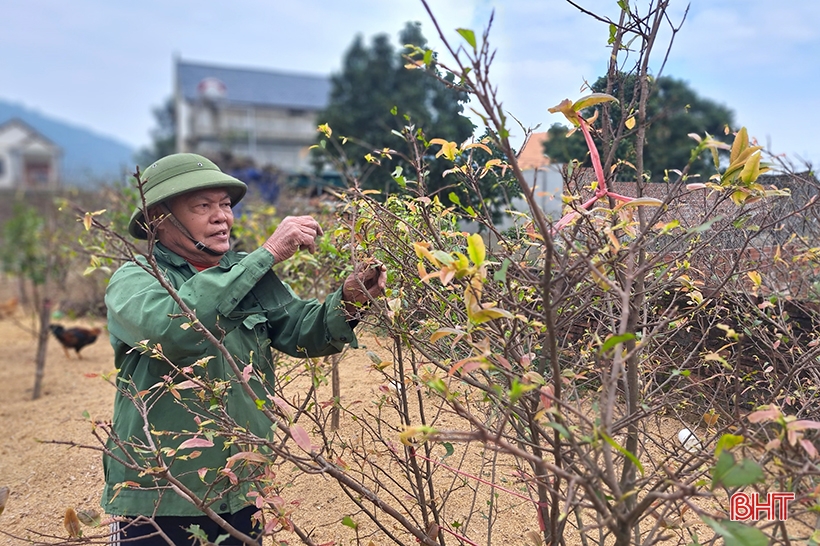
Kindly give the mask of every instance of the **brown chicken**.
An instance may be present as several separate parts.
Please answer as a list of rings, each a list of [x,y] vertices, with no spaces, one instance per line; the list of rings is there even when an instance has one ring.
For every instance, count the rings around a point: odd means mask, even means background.
[[[74,349],[77,354],[78,358],[82,358],[80,352],[82,348],[95,342],[101,332],[101,328],[87,328],[79,327],[65,328],[61,325],[57,324],[50,324],[51,331],[61,344],[67,357],[70,358],[68,349]]]

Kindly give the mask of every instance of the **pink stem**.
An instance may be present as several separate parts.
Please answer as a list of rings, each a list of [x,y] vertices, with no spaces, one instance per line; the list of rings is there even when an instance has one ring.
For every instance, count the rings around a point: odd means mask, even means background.
[[[591,159],[596,176],[598,181],[598,185],[596,189],[596,196],[600,198],[607,194],[607,189],[599,153],[596,146],[593,141],[586,122],[581,116],[578,116],[580,127],[583,133],[588,147],[590,151]]]

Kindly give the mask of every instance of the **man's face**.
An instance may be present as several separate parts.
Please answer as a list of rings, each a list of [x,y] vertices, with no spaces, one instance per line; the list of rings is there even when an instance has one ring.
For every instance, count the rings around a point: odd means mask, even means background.
[[[203,243],[212,250],[222,255],[230,250],[230,232],[234,221],[229,194],[223,188],[199,190],[183,194],[174,198],[168,202],[168,206],[174,216],[190,233],[194,239]],[[220,257],[215,257],[197,249],[194,243],[169,221],[163,221],[158,230],[160,241],[171,250],[190,261],[207,264],[217,264]]]

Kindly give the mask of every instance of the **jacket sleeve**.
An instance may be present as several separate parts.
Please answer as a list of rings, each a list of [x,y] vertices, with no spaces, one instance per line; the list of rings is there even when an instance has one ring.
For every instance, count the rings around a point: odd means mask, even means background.
[[[185,328],[186,319],[171,317],[180,313],[180,307],[154,277],[137,264],[129,263],[118,269],[112,277],[106,293],[105,301],[108,311],[109,333],[132,348],[147,339],[151,343],[161,343],[164,354],[171,360],[204,354],[210,345],[192,328]],[[201,272],[181,282],[171,280],[183,302],[196,313],[197,319],[218,338],[236,328],[245,317],[240,313],[236,313],[237,308],[263,276],[271,271],[274,256],[260,248],[229,267],[215,267]],[[165,278],[172,279],[175,275],[170,271]]]
[[[327,296],[324,303],[319,303],[317,299],[303,300],[294,297],[287,306],[274,309],[268,313],[268,324],[272,345],[280,351],[295,357],[318,357],[338,353],[349,343],[353,348],[359,347],[352,323],[347,321],[342,305],[342,290],[339,289]]]

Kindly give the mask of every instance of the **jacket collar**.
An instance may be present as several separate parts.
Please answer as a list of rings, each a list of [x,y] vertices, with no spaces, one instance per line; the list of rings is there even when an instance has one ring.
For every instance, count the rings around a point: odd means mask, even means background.
[[[161,243],[157,241],[154,246],[154,254],[157,259],[165,262],[175,267],[180,267],[189,266],[193,268],[184,258],[166,247]],[[229,266],[228,256],[231,252],[230,251],[220,258],[219,266]]]

